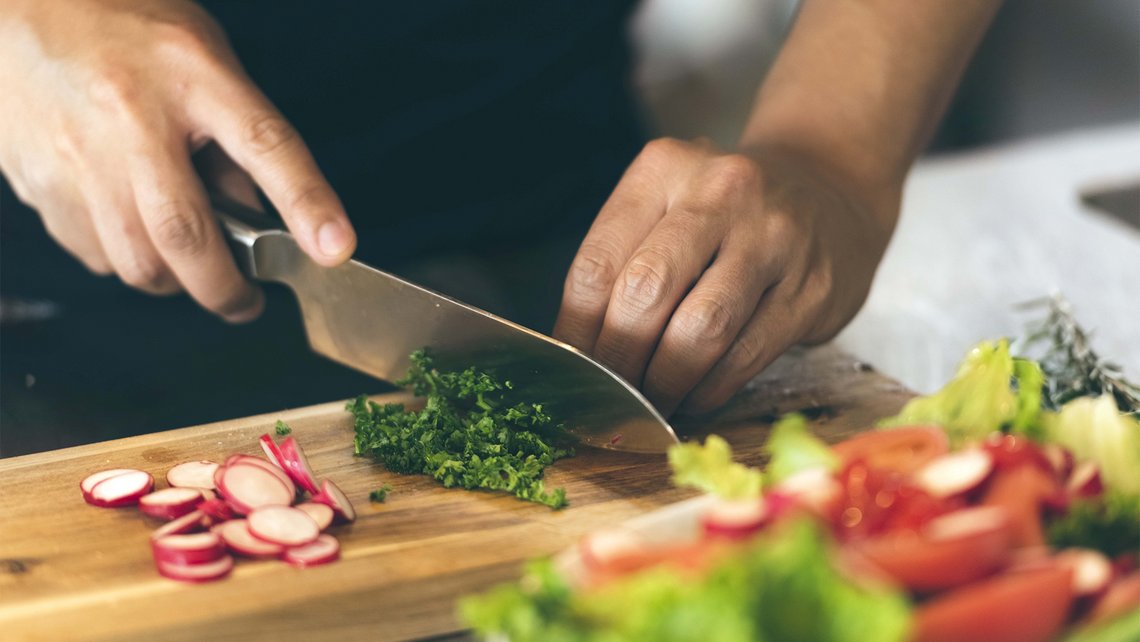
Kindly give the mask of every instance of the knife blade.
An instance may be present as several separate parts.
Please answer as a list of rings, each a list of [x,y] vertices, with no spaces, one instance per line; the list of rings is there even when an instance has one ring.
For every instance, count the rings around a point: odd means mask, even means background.
[[[631,452],[660,453],[679,441],[672,427],[637,389],[611,370],[570,345],[355,260],[328,269],[308,259],[291,234],[266,215],[215,195],[211,202],[242,270],[256,280],[285,284],[296,294],[311,349],[329,359],[389,382],[404,376],[410,366],[409,355],[417,349],[428,348],[441,369],[464,369],[473,365],[512,382],[520,397],[540,403],[580,441],[593,446]]]

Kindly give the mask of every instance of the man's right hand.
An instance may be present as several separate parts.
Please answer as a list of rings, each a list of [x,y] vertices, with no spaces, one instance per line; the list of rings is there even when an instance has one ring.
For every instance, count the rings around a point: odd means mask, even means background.
[[[159,295],[185,290],[204,307],[235,323],[255,319],[264,304],[260,290],[241,277],[213,216],[192,156],[201,150],[209,167],[203,170],[211,185],[247,202],[259,187],[274,205],[304,251],[322,265],[337,265],[351,256],[357,239],[341,205],[296,131],[247,77],[217,24],[195,3],[181,0],[0,0],[0,167],[20,199],[39,212],[50,235],[96,274],[116,274],[129,285]]]

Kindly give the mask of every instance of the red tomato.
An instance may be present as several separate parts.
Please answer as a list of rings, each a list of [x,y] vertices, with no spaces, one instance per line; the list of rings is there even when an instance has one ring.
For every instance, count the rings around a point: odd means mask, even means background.
[[[945,433],[938,427],[917,426],[866,431],[831,447],[833,451],[841,459],[841,468],[859,459],[874,468],[894,471],[904,475],[913,472],[935,458],[949,452],[949,446]]]
[[[931,592],[965,584],[995,572],[1005,566],[1011,555],[1011,536],[1009,519],[1004,509],[992,507],[976,507],[955,511],[934,519],[918,534],[897,531],[855,543],[850,545],[889,576],[909,589],[920,592]]]
[[[912,638],[916,642],[1045,642],[1058,633],[1065,624],[1071,600],[1071,569],[1057,565],[1036,570],[1008,573],[960,587],[922,605],[916,610]]]
[[[1104,596],[1097,602],[1087,620],[1091,623],[1106,621],[1135,609],[1140,609],[1140,572],[1135,572],[1129,575],[1120,577],[1110,584]]]
[[[837,536],[843,540],[861,538],[889,531],[906,531],[915,532],[931,519],[952,509],[955,504],[934,498],[908,482],[905,475],[893,470],[873,467],[861,460],[854,460],[840,472],[838,478],[842,491],[835,505],[831,519]]]
[[[995,467],[999,470],[1011,470],[1025,464],[1031,464],[1052,475],[1057,475],[1057,471],[1040,446],[1023,436],[997,433],[993,433],[984,441],[982,448],[987,451],[993,456]]]
[[[699,574],[708,568],[727,551],[732,549],[726,545],[708,540],[702,540],[693,542],[660,546],[648,546],[635,550],[619,552],[604,560],[598,560],[590,565],[587,585],[597,586],[627,575],[653,567],[666,565],[680,570]]]
[[[984,505],[1003,507],[1007,510],[1012,521],[1013,545],[1016,547],[1045,545],[1045,540],[1041,522],[1042,507],[1048,499],[1054,496],[1059,490],[1058,484],[1051,474],[1034,465],[1022,465],[1015,468],[998,471],[987,489],[982,501]]]

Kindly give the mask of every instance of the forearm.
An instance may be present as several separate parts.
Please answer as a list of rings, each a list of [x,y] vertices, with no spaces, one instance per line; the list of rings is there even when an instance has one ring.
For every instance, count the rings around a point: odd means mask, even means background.
[[[760,91],[740,144],[743,149],[777,149],[814,162],[835,181],[864,195],[886,229],[893,228],[900,188],[909,166],[925,146],[940,119],[972,53],[999,5],[1001,0],[920,1],[902,0],[804,0],[793,30]]]

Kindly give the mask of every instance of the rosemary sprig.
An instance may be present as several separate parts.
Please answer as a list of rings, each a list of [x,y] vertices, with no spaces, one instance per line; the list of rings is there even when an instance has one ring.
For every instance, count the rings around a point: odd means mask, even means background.
[[[1059,294],[1023,303],[1018,307],[1024,309],[1048,308],[1044,320],[1029,324],[1027,336],[1019,341],[1019,352],[1037,359],[1046,377],[1044,400],[1046,405],[1055,410],[1070,400],[1078,397],[1111,394],[1122,412],[1140,416],[1140,387],[1126,380],[1120,366],[1104,360],[1092,349],[1088,333],[1079,325],[1067,300]],[[1038,350],[1039,355],[1026,354]]]

